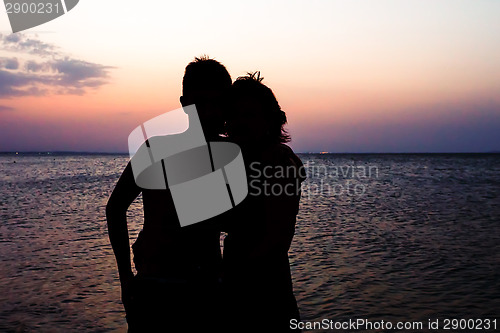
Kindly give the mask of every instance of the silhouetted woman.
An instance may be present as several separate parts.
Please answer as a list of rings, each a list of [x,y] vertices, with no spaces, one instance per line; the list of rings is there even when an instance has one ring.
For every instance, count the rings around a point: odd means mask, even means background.
[[[231,211],[233,215],[226,229],[228,234],[225,239],[223,257],[225,290],[224,295],[226,322],[231,331],[281,332],[289,330],[291,319],[300,317],[293,291],[288,256],[288,251],[293,238],[300,197],[301,182],[305,179],[302,162],[285,143],[291,139],[283,127],[286,122],[286,115],[281,109],[272,91],[261,82],[260,72],[236,79],[232,87],[233,108],[226,118],[227,133],[229,140],[238,143],[242,150],[246,166],[249,188],[249,193],[244,202]]]

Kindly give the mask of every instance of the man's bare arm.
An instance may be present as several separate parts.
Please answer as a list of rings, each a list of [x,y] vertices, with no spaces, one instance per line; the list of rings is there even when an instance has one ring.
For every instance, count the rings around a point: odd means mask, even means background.
[[[133,275],[131,267],[131,263],[129,237],[126,216],[127,210],[131,204],[140,193],[141,189],[136,185],[131,167],[131,163],[129,162],[117,183],[108,201],[106,208],[106,213],[109,237],[116,259],[121,283],[129,280]]]

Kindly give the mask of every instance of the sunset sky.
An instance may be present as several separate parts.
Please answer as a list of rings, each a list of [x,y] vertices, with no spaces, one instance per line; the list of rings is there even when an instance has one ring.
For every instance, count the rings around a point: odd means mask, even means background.
[[[479,152],[500,151],[500,0],[438,0],[254,1],[165,1],[81,0],[75,8],[58,19],[20,33],[12,34],[7,15],[2,7],[0,17],[0,151],[60,151],[127,152],[127,135],[142,122],[179,107],[183,69],[196,56],[206,54],[222,62],[235,79],[249,71],[260,70],[266,84],[274,91],[283,110],[287,112],[293,149],[298,152]]]

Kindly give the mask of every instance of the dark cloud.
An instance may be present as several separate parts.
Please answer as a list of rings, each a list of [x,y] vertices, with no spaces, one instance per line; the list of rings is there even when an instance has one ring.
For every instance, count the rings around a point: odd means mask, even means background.
[[[18,52],[31,54],[45,57],[48,56],[56,56],[60,54],[57,50],[57,47],[51,44],[43,42],[35,38],[28,37],[24,34],[20,33],[16,33],[14,34],[4,35],[0,34],[0,45],[2,49],[13,52]]]
[[[109,71],[112,67],[71,58],[67,56],[63,57],[56,51],[54,46],[32,38],[28,38],[22,34],[17,34],[4,35],[0,34],[0,48],[13,53],[31,55],[36,55],[39,60],[27,60],[20,63],[17,57],[0,57],[0,98],[5,98],[21,96],[37,96],[51,93],[56,94],[67,94],[82,95],[86,93],[88,89],[96,89],[107,83],[109,76]]]
[[[35,72],[46,71],[48,68],[47,63],[39,63],[35,61],[33,61],[29,60],[31,61],[27,61],[24,66],[24,69],[29,72]]]
[[[111,68],[110,67],[73,59],[67,58],[50,62],[50,67],[59,74],[58,81],[60,85],[77,88],[88,87],[98,87],[104,84],[108,74],[107,70]]]
[[[51,85],[51,78],[47,76],[30,75],[25,73],[0,70],[0,98],[4,98],[20,96],[34,95],[36,96],[45,94],[45,90],[40,88],[38,85]]]
[[[0,57],[0,69],[3,68],[11,70],[15,70],[18,69],[19,66],[19,62],[17,58],[10,58]]]
[[[21,39],[22,34],[16,34],[12,33],[14,34],[6,35],[4,38],[5,41],[11,43],[16,43],[20,41]]]
[[[51,92],[57,94],[70,94],[81,95],[85,94],[87,88],[97,88],[107,83],[108,71],[109,67],[91,63],[65,59],[65,60],[46,63],[31,63],[25,67],[34,68],[38,71],[15,72],[0,69],[0,98],[34,95],[37,96],[46,94]]]

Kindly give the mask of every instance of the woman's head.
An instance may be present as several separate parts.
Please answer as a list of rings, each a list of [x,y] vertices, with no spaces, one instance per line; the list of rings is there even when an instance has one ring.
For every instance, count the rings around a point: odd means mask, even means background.
[[[254,72],[242,77],[238,77],[233,84],[231,89],[232,107],[227,116],[226,124],[228,136],[236,141],[245,142],[257,142],[282,143],[290,141],[290,137],[284,128],[284,126],[287,121],[285,112],[281,110],[277,100],[271,89],[262,83],[262,79],[259,72]]]

